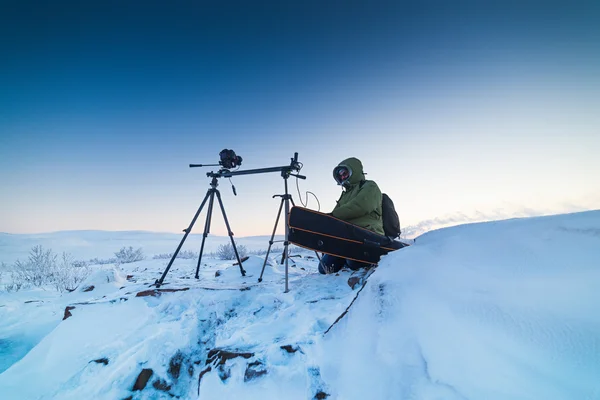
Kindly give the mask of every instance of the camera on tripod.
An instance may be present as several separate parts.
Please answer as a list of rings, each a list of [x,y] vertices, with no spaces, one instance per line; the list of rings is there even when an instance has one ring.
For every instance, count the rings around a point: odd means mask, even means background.
[[[235,168],[241,166],[242,162],[242,157],[238,156],[233,150],[229,149],[224,149],[219,153],[220,159],[219,164],[226,169],[230,169]]]
[[[211,166],[222,166],[218,172],[209,172],[205,175],[211,178],[210,188],[188,227],[183,230],[185,234],[171,258],[161,277],[155,281],[156,288],[160,287],[194,225],[205,204],[208,203],[208,212],[206,216],[204,231],[197,264],[195,278],[199,280],[199,273],[205,242],[210,230],[214,200],[216,196],[236,257],[242,277],[247,273],[242,266],[242,261],[239,256],[221,197],[218,187],[218,178],[230,178],[234,176],[279,172],[284,180],[285,194],[276,195],[272,197],[280,197],[281,201],[275,225],[258,282],[261,282],[263,274],[271,248],[282,211],[285,206],[285,219],[289,215],[290,205],[294,206],[292,197],[288,192],[288,185],[287,180],[291,176],[301,179],[306,179],[306,177],[292,171],[300,172],[302,165],[298,160],[298,152],[294,153],[289,165],[237,171],[230,171],[230,169],[241,166],[243,159],[230,149],[224,149],[219,153],[220,159],[219,164],[189,164],[189,168]],[[284,251],[282,255],[282,264],[285,258],[285,292],[288,292],[288,245],[289,226],[285,223],[285,230]],[[236,194],[235,189],[232,184],[234,195]]]

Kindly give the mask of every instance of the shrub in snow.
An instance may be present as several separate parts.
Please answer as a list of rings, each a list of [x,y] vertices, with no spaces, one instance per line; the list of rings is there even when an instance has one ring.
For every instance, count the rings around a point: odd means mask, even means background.
[[[258,250],[252,250],[248,252],[248,254],[255,255],[259,256],[266,255],[267,251],[267,249],[260,249]],[[270,254],[279,254],[283,252],[283,248],[279,247],[272,247],[270,251]]]
[[[228,243],[224,245],[219,245],[216,254],[217,258],[223,260],[230,260],[235,259],[235,252],[232,243]],[[246,246],[242,245],[238,245],[236,242],[236,247],[238,254],[240,258],[245,257],[248,253]]]
[[[199,257],[199,253],[198,253],[191,251],[180,251],[177,256],[177,258],[186,259],[195,259]],[[173,255],[173,253],[164,253],[162,254],[158,254],[153,256],[153,259],[171,259]]]
[[[78,287],[80,283],[84,281],[90,273],[89,269],[86,264],[82,266],[80,262],[74,261],[70,255],[66,253],[63,253],[60,262],[56,265],[52,284],[58,292],[73,291]]]
[[[72,261],[72,266],[75,267],[86,267],[88,266],[88,262],[81,260],[76,260]]]
[[[5,284],[4,288],[6,292],[10,293],[14,291],[17,291],[21,289],[21,285],[17,285],[14,281],[8,284]]]
[[[98,259],[97,257],[92,259],[91,259],[85,264],[92,265],[104,265],[117,263],[117,259],[116,258],[106,259]]]
[[[23,286],[34,286],[39,287],[52,281],[56,263],[57,257],[51,250],[45,250],[39,245],[32,248],[27,261],[16,260],[12,268],[11,276],[13,283],[18,284],[19,288]]]
[[[125,247],[121,248],[118,252],[115,252],[116,261],[115,263],[119,264],[132,263],[146,259],[143,253],[142,248],[135,250],[131,247]]]
[[[57,290],[61,292],[75,290],[82,280],[86,278],[89,273],[88,268],[75,262],[69,254],[63,253],[61,259],[50,250],[45,250],[39,245],[32,248],[26,261],[17,260],[10,268],[10,283],[5,286],[5,290],[10,292],[33,286],[38,287],[46,285],[51,285]]]

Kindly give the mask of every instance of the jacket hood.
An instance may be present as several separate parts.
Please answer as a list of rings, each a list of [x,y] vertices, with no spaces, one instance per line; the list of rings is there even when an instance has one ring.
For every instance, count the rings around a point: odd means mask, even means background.
[[[356,158],[353,157],[346,159],[341,162],[333,169],[333,173],[334,179],[337,183],[336,174],[336,170],[340,167],[346,167],[350,172],[350,177],[347,182],[350,185],[354,185],[365,179],[363,168],[361,161]]]

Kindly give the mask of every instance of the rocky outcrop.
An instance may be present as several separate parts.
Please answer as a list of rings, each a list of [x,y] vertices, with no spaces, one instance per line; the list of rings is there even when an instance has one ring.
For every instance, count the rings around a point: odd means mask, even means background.
[[[143,390],[146,386],[149,380],[153,374],[153,370],[151,369],[143,369],[138,376],[132,390],[135,391],[139,391]]]
[[[65,309],[63,320],[65,320],[70,317],[72,316],[71,310],[75,309],[75,307],[73,306],[67,306]]]

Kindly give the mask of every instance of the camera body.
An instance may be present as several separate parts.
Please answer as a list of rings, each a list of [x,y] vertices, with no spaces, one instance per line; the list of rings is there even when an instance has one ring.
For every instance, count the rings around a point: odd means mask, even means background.
[[[225,168],[225,169],[229,169],[234,168],[241,166],[242,162],[242,157],[238,156],[233,150],[229,149],[224,149],[219,153],[220,159],[219,164]]]

